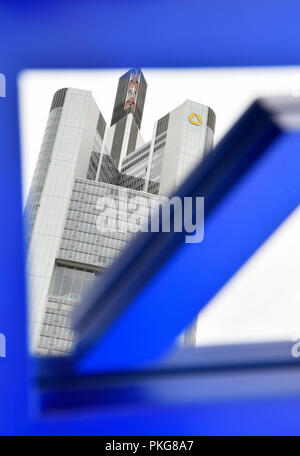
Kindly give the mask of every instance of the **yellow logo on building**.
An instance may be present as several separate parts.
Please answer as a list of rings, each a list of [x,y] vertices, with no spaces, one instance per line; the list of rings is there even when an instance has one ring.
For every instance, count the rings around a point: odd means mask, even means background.
[[[201,116],[195,113],[191,113],[193,114],[190,114],[188,118],[190,123],[191,123],[198,126],[202,123],[202,118],[200,117]]]

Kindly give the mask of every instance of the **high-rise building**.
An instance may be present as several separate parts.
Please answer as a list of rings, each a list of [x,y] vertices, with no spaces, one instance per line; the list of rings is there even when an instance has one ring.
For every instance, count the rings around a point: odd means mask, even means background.
[[[28,269],[30,300],[30,329],[32,349],[42,354],[64,354],[70,351],[74,338],[69,322],[70,312],[96,277],[100,276],[132,238],[132,233],[125,230],[122,224],[126,219],[128,210],[125,199],[142,196],[146,208],[142,213],[146,220],[148,213],[148,206],[156,204],[173,191],[192,169],[212,149],[214,130],[215,116],[210,107],[188,100],[154,123],[153,138],[147,143],[143,141],[140,130],[147,85],[141,70],[131,70],[120,78],[110,127],[106,127],[106,123],[90,92],[76,89],[61,89],[54,95],[44,136],[31,187],[26,213],[28,232]],[[107,222],[115,227],[112,231],[103,230],[99,226],[99,199],[113,198],[119,202],[118,225],[112,214]]]
[[[130,113],[132,113],[139,130],[141,125],[145,100],[147,88],[147,84],[142,72],[136,69],[132,69],[120,77],[112,115],[111,126],[115,124]]]
[[[118,169],[121,161],[123,157],[135,150],[136,146],[143,143],[142,138],[140,134],[140,130],[147,88],[147,84],[142,72],[136,69],[132,69],[120,77],[117,90],[110,128],[107,134],[107,141],[109,144],[109,149],[115,165]]]

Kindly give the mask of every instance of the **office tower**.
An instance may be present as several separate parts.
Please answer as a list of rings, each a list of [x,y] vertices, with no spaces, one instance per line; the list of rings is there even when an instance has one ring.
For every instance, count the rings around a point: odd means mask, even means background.
[[[34,174],[27,205],[25,212],[27,221],[28,234],[28,269],[30,304],[30,334],[33,347],[37,347],[41,322],[44,317],[45,307],[48,297],[50,284],[59,246],[75,178],[87,178],[90,162],[90,155],[101,152],[105,127],[105,122],[90,92],[82,90],[70,89],[61,89],[54,95],[38,160]]]
[[[120,77],[117,90],[111,123],[111,127],[107,133],[107,141],[111,142],[109,148],[116,167],[119,168],[119,164],[123,157],[132,152],[136,147],[137,143],[143,142],[139,132],[140,130],[147,88],[147,84],[142,72],[136,69],[132,69]]]
[[[166,196],[173,192],[191,170],[212,149],[215,117],[211,109],[189,99],[154,123],[153,138],[145,144],[140,133],[140,128],[147,84],[141,71],[131,70],[120,78],[112,119],[112,125],[108,127],[90,92],[76,89],[61,89],[54,95],[26,210],[28,230],[28,268],[30,299],[31,347],[41,354],[64,354],[69,352],[75,338],[70,328],[70,313],[97,276],[101,276],[132,238],[133,234],[125,228],[128,217],[128,200],[142,196],[142,215],[146,221],[149,207],[154,207]],[[113,229],[105,230],[100,217],[103,203],[112,197],[119,204],[118,220],[113,213],[104,222]],[[137,128],[135,145],[130,147],[133,128]],[[125,123],[125,131],[115,128],[121,122]],[[117,142],[119,151],[116,156],[114,146]]]
[[[151,141],[141,146],[128,156],[123,159],[121,168],[122,178],[121,183],[127,180],[131,175],[132,181],[137,180],[138,189],[154,194],[167,195],[173,192],[195,166],[212,149],[215,124],[215,114],[210,108],[190,100],[186,100],[185,102],[154,123],[154,133]]]
[[[147,84],[143,74],[139,69],[132,69],[120,77],[112,115],[111,126],[115,124],[130,113],[132,113],[139,130],[141,125],[144,106],[147,88]]]

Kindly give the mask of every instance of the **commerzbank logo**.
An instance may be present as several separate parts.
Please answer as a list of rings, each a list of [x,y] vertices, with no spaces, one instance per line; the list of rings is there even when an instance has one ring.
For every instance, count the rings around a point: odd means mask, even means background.
[[[191,113],[188,117],[189,122],[194,125],[198,125],[197,126],[201,125],[202,121],[202,119],[200,115],[195,113]]]

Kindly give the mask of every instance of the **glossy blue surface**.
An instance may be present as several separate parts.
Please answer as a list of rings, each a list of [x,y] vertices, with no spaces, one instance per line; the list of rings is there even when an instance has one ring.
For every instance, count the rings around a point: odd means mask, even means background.
[[[7,98],[0,98],[0,174],[1,223],[0,296],[0,332],[5,334],[7,341],[7,358],[0,358],[0,434],[40,433],[51,434],[189,434],[276,433],[291,434],[300,432],[297,420],[300,399],[294,397],[277,400],[264,399],[238,402],[208,403],[199,408],[188,406],[170,408],[154,407],[150,410],[139,410],[122,417],[110,412],[104,414],[100,411],[45,420],[29,420],[27,416],[28,378],[27,374],[26,345],[24,266],[24,252],[22,236],[20,158],[17,91],[16,81],[19,72],[27,68],[62,68],[154,66],[226,66],[299,64],[299,18],[300,6],[298,1],[263,0],[259,2],[234,0],[202,2],[191,0],[187,3],[180,0],[141,0],[133,7],[128,0],[84,1],[37,1],[1,1],[0,30],[1,72],[5,74],[7,82]],[[284,218],[286,209],[291,210],[295,201],[293,196],[287,207],[280,210],[265,233],[261,233],[261,239]],[[159,282],[156,280],[152,290],[147,290],[143,299],[150,301],[158,291]],[[284,140],[283,147],[290,149],[298,138],[294,137]],[[185,247],[182,258],[187,259],[191,249]],[[229,265],[223,276],[224,281],[232,271]],[[177,260],[170,266],[176,274]],[[187,280],[192,280],[186,269]],[[163,274],[160,280],[168,280]],[[213,248],[211,258],[216,253]],[[253,208],[250,202],[250,215]]]

